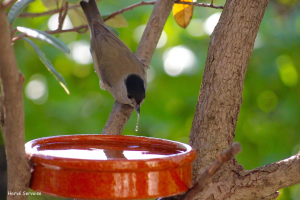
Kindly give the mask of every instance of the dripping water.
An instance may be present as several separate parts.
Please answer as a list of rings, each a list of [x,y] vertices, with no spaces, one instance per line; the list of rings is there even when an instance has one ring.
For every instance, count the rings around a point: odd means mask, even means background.
[[[139,120],[140,118],[140,114],[138,112],[137,122],[135,130],[137,133],[138,129]]]

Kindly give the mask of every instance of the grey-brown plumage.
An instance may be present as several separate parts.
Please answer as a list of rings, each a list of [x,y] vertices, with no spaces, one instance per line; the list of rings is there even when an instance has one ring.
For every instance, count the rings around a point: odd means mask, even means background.
[[[87,18],[91,34],[91,52],[93,59],[95,69],[100,79],[100,87],[109,91],[116,100],[124,104],[129,104],[135,107],[138,112],[139,108],[145,97],[146,82],[145,73],[143,65],[135,56],[127,46],[113,33],[104,25],[102,18],[98,10],[95,0],[89,0],[89,2],[82,1],[80,4]]]

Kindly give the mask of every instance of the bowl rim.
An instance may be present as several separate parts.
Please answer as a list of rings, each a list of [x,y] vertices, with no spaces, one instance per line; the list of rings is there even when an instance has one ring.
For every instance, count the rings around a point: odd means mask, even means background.
[[[162,170],[181,167],[191,163],[196,157],[196,151],[190,146],[180,142],[157,138],[141,136],[123,135],[77,134],[79,135],[64,135],[45,137],[40,138],[29,141],[25,145],[27,159],[31,161],[35,165],[42,165],[47,168],[71,170],[100,171],[105,171],[109,172],[114,171],[151,171]],[[101,160],[82,159],[74,158],[68,158],[39,154],[39,152],[33,148],[37,145],[58,141],[62,142],[79,141],[94,141],[117,140],[125,142],[131,141],[144,142],[149,143],[154,142],[158,144],[166,145],[176,147],[181,150],[185,148],[186,151],[158,158],[138,159],[125,160],[123,159]]]

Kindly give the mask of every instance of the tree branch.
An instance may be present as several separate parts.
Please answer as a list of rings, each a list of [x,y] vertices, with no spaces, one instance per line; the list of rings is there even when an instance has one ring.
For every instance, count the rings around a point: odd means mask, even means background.
[[[18,17],[22,18],[31,17],[39,17],[49,15],[55,14],[60,12],[61,9],[53,9],[55,10],[50,10],[45,12],[39,13],[31,13],[25,12],[21,13]],[[68,9],[72,9],[80,7],[79,3],[78,5],[73,5],[68,7]]]
[[[225,7],[223,6],[219,6],[213,5],[213,0],[211,0],[211,3],[209,4],[204,3],[192,2],[181,2],[180,0],[176,0],[175,3],[178,4],[184,4],[196,6],[201,7],[208,7],[218,9],[222,9]]]
[[[284,160],[273,163],[253,170],[238,172],[237,177],[238,175],[235,186],[231,188],[233,192],[229,195],[231,199],[240,199],[245,195],[251,199],[268,199],[265,197],[273,197],[271,199],[276,199],[279,194],[277,191],[280,189],[296,184],[300,182],[300,172],[299,174],[300,166],[300,151],[299,153]]]
[[[241,147],[239,143],[233,143],[230,148],[224,151],[220,154],[217,157],[217,158],[211,166],[202,173],[198,179],[196,184],[187,192],[179,199],[181,200],[192,200],[196,196],[202,192],[208,182],[211,178],[222,165],[235,157],[235,155],[239,153],[241,151]]]
[[[23,87],[24,77],[18,70],[14,52],[10,42],[10,36],[8,30],[8,26],[6,14],[4,6],[0,2],[0,47],[0,62],[1,92],[1,123],[2,133],[5,143],[5,147],[7,163],[8,185],[8,191],[10,192],[23,193],[23,191],[28,191],[28,187],[30,176],[30,170],[25,153],[24,142],[25,144],[24,131],[24,119],[23,96]],[[27,199],[27,195],[8,195],[6,200],[23,200]]]
[[[144,2],[146,1],[141,1],[141,2],[134,4],[119,10],[112,13],[107,17],[104,19],[106,20],[110,19],[114,17],[119,14],[121,14],[125,12],[133,9],[134,8],[145,5],[154,5],[156,1],[150,1]]]
[[[149,20],[147,24],[140,42],[136,52],[136,56],[144,63],[145,67],[145,71],[150,62],[163,29],[166,21],[172,9],[174,3],[172,0],[168,1],[164,0],[157,0],[156,2]],[[133,108],[123,104],[120,105],[118,102],[115,102],[112,111],[102,132],[102,134],[110,134],[117,135],[121,134],[133,110]],[[118,120],[113,120],[116,118]],[[112,124],[111,122],[115,122]]]
[[[201,199],[208,199],[212,194],[215,200],[219,199],[234,200],[244,199],[246,196],[248,200],[264,199],[262,200],[276,199],[279,194],[278,190],[298,183],[300,182],[300,176],[299,172],[300,166],[300,151],[299,153],[287,159],[280,161],[261,167],[251,170],[243,170],[241,166],[237,166],[229,171],[230,177],[231,175],[230,181],[223,177],[221,181],[215,181],[210,184],[201,194]]]
[[[56,34],[68,32],[77,32],[81,34],[86,32],[88,29],[88,25],[80,25],[82,26],[78,26],[70,29],[57,30],[49,31],[51,30],[45,31],[45,32],[49,34]]]
[[[125,104],[120,103],[117,101],[115,101],[113,108],[104,127],[101,134],[116,135],[116,132],[119,136],[121,134],[123,129],[130,117],[134,109],[132,106]]]
[[[158,0],[155,5],[153,9],[152,13],[144,31],[141,39],[136,51],[136,56],[141,60],[142,60],[147,69],[148,65],[149,67],[150,62],[155,50],[160,37],[167,19],[172,9],[174,3],[173,0],[168,1]]]
[[[67,15],[68,9],[68,2],[65,2],[65,5],[61,7],[61,11],[59,13],[59,17],[58,21],[59,21],[57,30],[62,30],[63,24],[65,19]]]

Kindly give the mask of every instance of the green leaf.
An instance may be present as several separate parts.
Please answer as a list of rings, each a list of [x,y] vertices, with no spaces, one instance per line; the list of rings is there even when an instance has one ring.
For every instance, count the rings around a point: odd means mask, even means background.
[[[50,10],[54,9],[58,9],[58,5],[62,5],[62,1],[64,0],[42,0],[42,2],[46,8]]]
[[[75,4],[81,1],[82,0],[65,0],[68,2],[72,4]]]
[[[36,0],[19,0],[21,1],[17,1],[11,8],[9,12],[7,17],[10,25],[11,24],[14,22],[14,21],[18,16],[24,7],[25,7],[30,3]]]
[[[34,49],[38,55],[40,59],[46,67],[53,75],[58,81],[59,83],[63,88],[66,92],[68,94],[70,94],[69,90],[66,83],[64,79],[56,70],[53,66],[51,62],[41,50],[38,46],[37,46],[30,40],[24,37],[23,39],[27,41]]]
[[[69,53],[70,53],[70,51],[68,47],[61,41],[57,38],[51,35],[46,33],[46,32],[33,29],[19,26],[17,28],[18,31],[27,35],[33,38],[40,39],[38,40],[44,41],[52,45],[58,49],[64,52]]]
[[[114,17],[107,20],[105,22],[106,25],[117,28],[127,27],[128,25],[127,21],[126,20],[123,16],[123,15],[120,14],[115,16]]]
[[[101,15],[103,19],[104,19],[111,15],[112,14],[105,14]]]
[[[118,36],[120,35],[117,29],[106,25],[107,28],[111,31]]]
[[[68,12],[68,16],[71,22],[74,27],[80,26],[88,23],[87,22],[87,21],[85,16],[82,10],[83,9],[79,9],[75,8],[73,9],[69,9]]]

